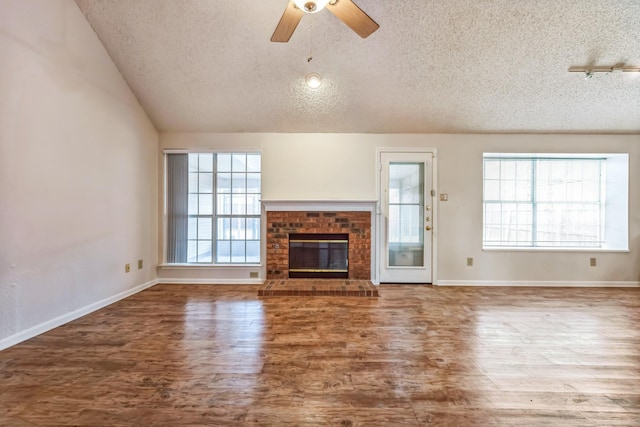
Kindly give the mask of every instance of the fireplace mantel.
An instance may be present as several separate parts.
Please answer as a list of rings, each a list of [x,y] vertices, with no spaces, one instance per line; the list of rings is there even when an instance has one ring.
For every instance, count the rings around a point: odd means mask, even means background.
[[[377,200],[262,200],[262,204],[266,212],[273,211],[360,211],[366,211],[375,213],[377,204]]]

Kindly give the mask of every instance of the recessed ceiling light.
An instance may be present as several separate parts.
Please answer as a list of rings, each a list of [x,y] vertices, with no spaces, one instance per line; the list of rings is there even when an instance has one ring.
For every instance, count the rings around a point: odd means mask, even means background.
[[[322,83],[322,78],[318,73],[312,72],[314,73],[309,73],[305,78],[305,82],[308,87],[312,89],[316,89],[320,87]]]

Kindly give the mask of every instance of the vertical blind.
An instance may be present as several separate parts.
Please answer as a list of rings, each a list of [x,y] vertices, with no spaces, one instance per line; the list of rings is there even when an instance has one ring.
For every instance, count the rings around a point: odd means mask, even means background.
[[[167,227],[167,263],[187,263],[188,223],[188,154],[184,153],[167,155],[167,212],[168,216]]]

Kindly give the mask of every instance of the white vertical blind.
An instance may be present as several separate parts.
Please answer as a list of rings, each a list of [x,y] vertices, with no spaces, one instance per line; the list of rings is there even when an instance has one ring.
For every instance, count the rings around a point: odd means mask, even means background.
[[[187,263],[188,222],[188,190],[189,186],[188,163],[188,154],[167,154],[167,216],[167,248],[166,259],[167,263]]]

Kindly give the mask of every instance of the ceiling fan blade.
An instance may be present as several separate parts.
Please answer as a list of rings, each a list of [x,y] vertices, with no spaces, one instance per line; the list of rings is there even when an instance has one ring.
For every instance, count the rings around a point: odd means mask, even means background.
[[[271,42],[288,42],[305,12],[295,6],[294,1],[289,1],[288,5],[283,14],[271,38]]]
[[[350,0],[336,0],[327,4],[327,9],[359,35],[363,38],[366,38],[378,29],[379,25],[372,19],[354,3]]]

